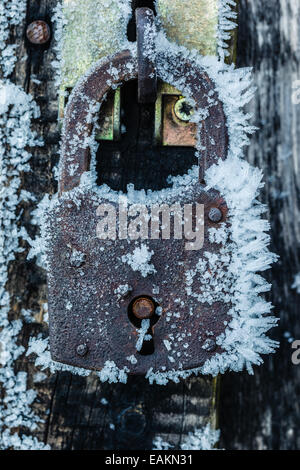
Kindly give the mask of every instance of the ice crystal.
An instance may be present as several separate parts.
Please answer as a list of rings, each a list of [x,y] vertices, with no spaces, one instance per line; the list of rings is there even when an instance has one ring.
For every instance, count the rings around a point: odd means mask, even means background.
[[[199,429],[195,429],[193,432],[189,432],[187,436],[184,437],[182,442],[180,445],[180,450],[213,450],[215,446],[219,440],[220,436],[220,431],[212,429],[209,424],[204,427]],[[153,441],[153,450],[167,450],[175,447],[166,441],[160,436],[156,436]]]
[[[17,58],[15,53],[17,46],[14,44],[9,44],[10,30],[10,26],[17,26],[22,23],[26,13],[26,0],[2,0],[0,6],[0,71],[4,77],[9,77],[14,69]]]

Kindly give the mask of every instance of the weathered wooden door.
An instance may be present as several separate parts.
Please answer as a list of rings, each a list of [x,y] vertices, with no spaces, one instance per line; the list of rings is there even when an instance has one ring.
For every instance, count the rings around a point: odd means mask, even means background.
[[[215,381],[208,377],[194,377],[164,386],[150,385],[142,377],[129,377],[127,384],[102,384],[96,375],[79,377],[68,372],[43,373],[34,366],[35,357],[23,354],[17,359],[14,372],[27,371],[27,387],[38,394],[30,407],[41,420],[30,432],[24,425],[24,420],[11,427],[12,432],[28,434],[54,449],[152,449],[154,437],[160,436],[178,448],[187,433],[212,422],[221,430],[220,446],[227,449],[300,449],[298,391],[300,368],[291,363],[292,348],[288,338],[300,338],[300,329],[298,320],[299,294],[292,286],[295,275],[300,271],[299,250],[299,166],[300,105],[292,103],[293,83],[300,78],[300,51],[299,44],[300,4],[292,0],[271,0],[264,2],[257,0],[239,0],[237,66],[253,66],[254,81],[257,86],[256,94],[249,109],[253,112],[253,122],[259,129],[252,138],[248,153],[248,160],[263,169],[265,185],[261,198],[269,207],[268,215],[271,225],[272,250],[280,255],[280,260],[267,275],[272,287],[270,298],[281,321],[272,336],[280,341],[280,348],[276,354],[266,358],[263,366],[255,368],[254,376],[243,373],[226,373],[221,379],[218,421],[215,412]],[[35,147],[32,152],[31,171],[22,173],[21,188],[33,193],[38,201],[47,193],[53,194],[57,188],[52,169],[57,165],[59,144],[58,101],[53,62],[57,56],[55,36],[47,47],[33,47],[25,37],[26,26],[35,19],[44,19],[55,32],[54,12],[58,0],[28,0],[23,4],[27,14],[10,27],[8,42],[16,45],[17,63],[9,79],[32,95],[41,110],[41,116],[32,126],[44,140],[44,145]],[[11,297],[9,319],[14,320],[24,316],[24,309],[30,312],[34,320],[23,324],[18,341],[27,350],[30,335],[47,335],[48,327],[44,320],[47,297],[45,272],[32,261],[27,261],[28,244],[22,242],[25,249],[9,263],[9,279],[6,285]],[[22,202],[17,209],[20,224],[25,227],[31,237],[35,236],[36,228],[31,224],[32,212],[37,202],[29,199]],[[107,160],[106,179],[113,182],[116,172]],[[8,8],[10,1],[6,0],[3,6]]]

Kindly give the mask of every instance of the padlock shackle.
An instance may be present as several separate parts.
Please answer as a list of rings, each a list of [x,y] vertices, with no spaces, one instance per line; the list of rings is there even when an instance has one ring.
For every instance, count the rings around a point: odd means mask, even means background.
[[[68,103],[64,120],[59,181],[59,194],[71,190],[79,185],[82,174],[90,169],[90,140],[92,136],[94,118],[98,111],[95,105],[104,101],[107,93],[112,87],[116,87],[125,81],[138,78],[138,66],[136,57],[130,50],[126,50],[111,57],[99,60],[79,82],[73,90]],[[203,180],[205,170],[220,159],[225,159],[227,155],[228,135],[225,116],[222,103],[219,99],[213,83],[204,70],[183,57],[174,64],[174,57],[168,60],[168,52],[158,53],[157,68],[158,77],[164,80],[164,67],[160,68],[159,63],[167,64],[173,75],[175,81],[181,81],[184,76],[186,88],[190,90],[190,97],[194,100],[196,109],[209,108],[209,115],[198,127],[198,135],[201,145],[199,164],[201,162],[199,178]],[[214,100],[215,104],[209,107],[207,98]]]
[[[108,91],[115,85],[121,82],[136,78],[137,74],[137,64],[130,51],[126,50],[109,58],[102,59],[95,64],[83,78],[78,82],[71,95],[66,108],[63,130],[61,160],[59,184],[59,193],[68,191],[79,185],[82,174],[89,170],[90,162],[90,148],[88,144],[88,139],[92,136],[93,122],[96,112],[91,111],[91,105],[103,102]],[[114,73],[117,69],[118,74]]]

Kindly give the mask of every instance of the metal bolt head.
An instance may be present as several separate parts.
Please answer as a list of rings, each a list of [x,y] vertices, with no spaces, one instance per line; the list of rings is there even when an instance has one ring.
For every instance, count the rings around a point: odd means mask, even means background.
[[[213,207],[209,210],[208,217],[211,222],[217,223],[221,221],[223,216],[221,211],[220,209],[216,207]]]
[[[154,302],[150,299],[146,297],[140,297],[134,301],[132,308],[133,313],[137,318],[142,320],[144,319],[148,319],[152,317],[155,311],[155,306]]]
[[[78,355],[82,357],[86,355],[88,351],[88,346],[85,344],[79,344],[76,348],[76,352]]]
[[[204,343],[202,347],[202,349],[203,349],[209,352],[214,352],[217,347],[217,345],[214,339],[208,338]]]
[[[180,98],[182,99],[177,100],[174,106],[174,110],[176,117],[180,120],[185,122],[189,122],[191,118],[194,113],[194,111],[193,107],[189,104],[185,98]]]
[[[29,24],[26,31],[26,36],[30,43],[37,45],[41,45],[47,43],[49,40],[51,35],[51,31],[49,25],[44,21],[40,20],[36,20]]]

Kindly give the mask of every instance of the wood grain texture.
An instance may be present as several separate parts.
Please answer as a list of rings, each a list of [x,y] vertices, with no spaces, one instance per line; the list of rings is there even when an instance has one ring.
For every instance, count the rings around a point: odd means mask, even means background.
[[[259,129],[251,139],[251,144],[247,156],[250,162],[263,169],[265,186],[260,199],[269,205],[268,217],[271,224],[272,250],[280,256],[280,260],[266,276],[273,285],[269,298],[275,307],[274,312],[280,319],[279,327],[273,330],[272,337],[280,341],[280,348],[277,353],[266,358],[263,366],[255,369],[255,375],[251,377],[246,373],[240,374],[226,374],[222,381],[220,422],[222,434],[222,446],[229,449],[300,449],[300,435],[299,430],[300,414],[299,401],[300,367],[292,364],[291,355],[293,351],[283,333],[289,332],[294,339],[300,339],[299,306],[299,295],[291,287],[294,275],[300,271],[299,243],[300,239],[299,197],[300,181],[299,167],[300,117],[300,105],[292,105],[292,82],[300,78],[300,3],[292,0],[269,0],[265,2],[258,0],[240,0],[240,7],[237,66],[252,66],[254,70],[254,81],[257,88],[256,95],[249,109],[254,115],[253,122]]]
[[[288,330],[294,338],[300,338],[299,297],[291,288],[294,275],[300,271],[299,248],[300,229],[299,224],[299,166],[300,106],[291,105],[292,81],[300,78],[300,49],[299,44],[300,6],[293,0],[268,0],[262,4],[261,0],[240,0],[240,25],[237,58],[239,66],[253,66],[257,93],[251,107],[256,125],[261,128],[252,139],[247,159],[264,170],[266,186],[261,198],[269,204],[269,214],[272,230],[272,249],[282,257],[268,275],[274,286],[269,297],[275,305],[275,314],[281,317],[280,327],[271,334],[282,342],[278,353],[265,359],[265,365],[255,369],[255,375],[228,373],[222,379],[220,425],[222,433],[221,447],[229,449],[300,449],[300,436],[297,428],[300,418],[298,399],[300,385],[300,368],[291,364],[291,347],[282,334]],[[53,449],[150,449],[154,435],[160,435],[178,448],[184,434],[208,422],[212,391],[212,381],[206,378],[192,378],[179,384],[171,384],[165,387],[151,386],[141,378],[130,378],[128,385],[102,385],[94,374],[85,379],[66,373],[53,374],[39,384],[33,382],[35,372],[34,359],[21,357],[16,367],[29,372],[29,385],[39,393],[33,408],[44,421],[35,433],[36,437],[51,445]],[[33,125],[44,138],[46,145],[33,151],[32,172],[24,176],[24,188],[35,193],[39,199],[46,193],[56,192],[56,183],[52,175],[52,168],[57,164],[59,135],[57,125],[57,96],[51,63],[54,57],[52,42],[49,49],[30,49],[24,40],[25,23],[12,31],[11,41],[20,45],[17,52],[19,58],[13,80],[30,92],[41,107],[41,119]],[[40,332],[47,335],[47,326],[42,321],[42,305],[46,300],[46,274],[32,262],[27,261],[25,253],[19,255],[10,268],[10,281],[8,287],[13,299],[11,317],[18,318],[21,308],[31,308],[36,314],[37,322],[24,328],[20,342],[26,346],[30,335]],[[28,0],[26,23],[38,18],[50,20],[56,0]],[[35,230],[30,223],[30,214],[33,206],[27,203],[22,206],[22,222],[33,237]],[[101,403],[101,398],[107,398],[108,406]]]

